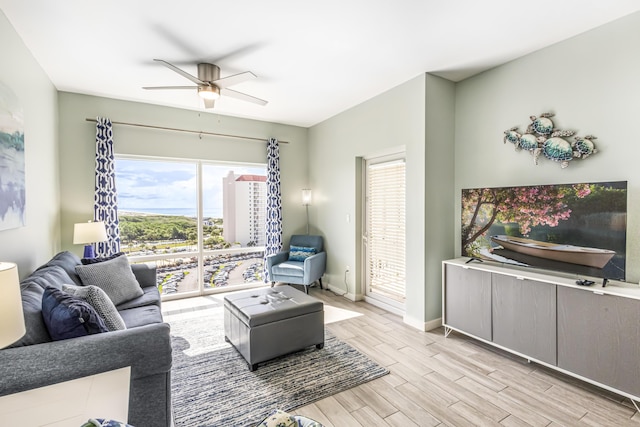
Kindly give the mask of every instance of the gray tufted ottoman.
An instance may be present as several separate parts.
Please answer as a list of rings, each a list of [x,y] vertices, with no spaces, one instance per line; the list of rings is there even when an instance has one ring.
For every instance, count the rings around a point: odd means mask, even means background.
[[[324,345],[324,319],[323,302],[289,286],[278,286],[273,288],[259,289],[231,294],[224,297],[224,321],[225,339],[232,344],[247,362],[251,371],[255,370],[259,363],[314,345],[320,350]]]

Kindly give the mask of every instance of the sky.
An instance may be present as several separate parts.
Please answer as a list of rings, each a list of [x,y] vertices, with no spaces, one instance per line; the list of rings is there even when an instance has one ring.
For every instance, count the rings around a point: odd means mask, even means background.
[[[116,187],[118,194],[118,209],[122,211],[148,212],[157,213],[161,209],[190,208],[195,215],[197,207],[196,162],[163,161],[131,159],[116,159]],[[266,175],[266,166],[234,164],[203,164],[203,200],[204,216],[222,217],[222,178],[232,171],[237,175],[246,174]],[[176,213],[168,211],[162,213]]]

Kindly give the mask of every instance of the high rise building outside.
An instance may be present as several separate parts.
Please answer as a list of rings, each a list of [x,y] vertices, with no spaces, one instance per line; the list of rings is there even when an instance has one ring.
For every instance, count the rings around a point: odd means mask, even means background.
[[[264,246],[265,240],[266,196],[266,176],[256,175],[236,175],[231,171],[223,179],[223,238],[230,243],[239,243],[243,246]]]

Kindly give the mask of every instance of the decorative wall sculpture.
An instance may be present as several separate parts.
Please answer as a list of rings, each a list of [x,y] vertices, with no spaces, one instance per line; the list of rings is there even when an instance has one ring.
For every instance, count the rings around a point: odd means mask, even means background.
[[[0,82],[0,231],[25,226],[25,168],[23,110],[12,90]]]
[[[566,138],[574,135],[576,131],[560,130],[554,127],[554,122],[550,119],[555,115],[552,113],[544,113],[538,117],[534,116],[530,116],[531,122],[523,135],[518,130],[518,126],[510,128],[504,132],[505,136],[503,140],[504,143],[508,142],[513,143],[517,151],[524,150],[530,152],[533,156],[534,162],[537,166],[540,154],[553,161],[560,162],[562,168],[566,168],[571,160],[576,159],[584,159],[597,152],[593,140],[597,138],[591,135],[583,136],[575,136],[570,143]]]

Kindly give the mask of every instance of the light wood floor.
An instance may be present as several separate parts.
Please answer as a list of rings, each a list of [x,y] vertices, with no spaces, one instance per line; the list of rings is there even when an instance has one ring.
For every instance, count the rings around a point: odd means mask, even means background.
[[[327,427],[374,426],[550,426],[640,426],[640,417],[627,399],[519,358],[454,332],[445,339],[443,327],[429,332],[421,332],[403,323],[401,318],[364,302],[354,303],[325,290],[311,289],[312,295],[324,301],[328,328],[332,333],[390,370],[391,374],[298,409],[294,412],[317,420]]]
[[[629,401],[619,396],[537,365],[456,333],[445,339],[443,327],[429,332],[421,332],[403,323],[401,318],[364,302],[354,303],[327,291],[312,288],[311,293],[324,301],[325,305],[357,312],[364,315],[328,324],[327,329],[391,371],[389,375],[298,409],[297,413],[316,419],[328,427],[369,426],[533,426],[585,425],[592,426],[640,426],[640,416]]]

